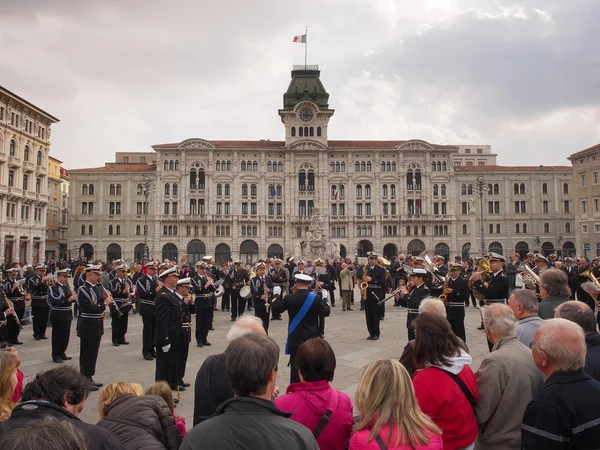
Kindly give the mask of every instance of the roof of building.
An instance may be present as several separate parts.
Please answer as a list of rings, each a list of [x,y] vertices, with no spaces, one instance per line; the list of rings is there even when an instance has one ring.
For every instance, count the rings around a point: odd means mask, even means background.
[[[77,173],[90,172],[149,172],[156,171],[156,164],[127,163],[106,163],[104,167],[89,168],[75,169],[69,169],[69,174]]]
[[[571,172],[573,167],[567,166],[547,166],[543,165],[537,166],[509,166],[489,165],[484,166],[454,166],[454,172],[516,172],[539,171],[552,171],[556,172],[565,171]]]
[[[60,120],[40,108],[7,89],[0,85],[0,92],[5,92],[5,93],[33,109],[39,113],[45,115],[47,118],[56,123]]]
[[[320,79],[320,72],[317,66],[296,66],[291,73],[292,78],[286,92],[283,97],[283,106],[284,110],[291,110],[299,102],[303,100],[308,100],[317,104],[320,109],[329,109],[328,105],[329,95],[325,89]]]
[[[327,143],[329,149],[388,149],[392,150],[401,145],[411,140],[395,140],[383,141],[375,140],[371,141],[367,140],[329,140]],[[285,150],[285,141],[264,140],[248,141],[234,141],[208,140],[206,141],[218,148],[272,148]],[[181,143],[168,143],[153,145],[152,148],[156,150],[161,149],[177,149]],[[457,149],[457,146],[451,145],[429,144],[435,149]]]
[[[600,143],[593,146],[577,152],[569,156],[568,159],[570,160],[573,158],[580,156],[582,156],[588,152],[596,151],[600,150]]]

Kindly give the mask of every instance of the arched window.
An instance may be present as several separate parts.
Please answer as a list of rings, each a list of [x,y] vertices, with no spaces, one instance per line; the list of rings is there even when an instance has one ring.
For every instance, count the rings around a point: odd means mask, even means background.
[[[192,226],[188,225],[187,224],[186,231],[187,236],[190,236],[191,234],[191,227]]]
[[[251,192],[251,196],[255,197],[256,195],[257,197],[257,185],[255,184],[251,184],[251,189],[250,187]]]
[[[230,194],[230,184],[225,184],[224,189],[224,194],[227,196],[231,195]]]
[[[437,225],[435,225],[434,228],[434,235],[438,235],[439,234],[439,230]]]
[[[216,161],[216,171],[221,171],[221,163],[218,159],[218,161]]]
[[[396,195],[396,189],[395,184],[391,184],[390,187],[390,195],[393,197],[397,196]]]
[[[441,184],[441,196],[446,196],[446,186],[445,184]]]
[[[229,171],[231,170],[231,162],[229,159],[226,163],[226,170]]]
[[[467,188],[466,184],[462,184],[461,187],[461,195],[466,195],[467,193]]]
[[[136,235],[140,235],[141,233],[141,227],[140,225],[136,225]]]
[[[565,194],[569,194],[569,185],[568,183],[564,183],[563,186],[563,193]]]
[[[296,129],[297,128],[293,127],[291,129],[291,137],[295,137],[296,135]]]
[[[279,172],[283,172],[283,164],[282,162],[278,162],[277,166],[278,168],[277,172],[278,171]]]
[[[520,232],[520,225],[521,224],[517,223],[515,225],[515,231],[518,235]]]
[[[299,127],[299,137],[303,137],[304,135],[304,131],[303,127]]]
[[[94,186],[95,185],[91,184],[89,186],[89,195],[94,195]]]
[[[388,195],[388,186],[387,184],[383,184],[382,187],[382,193],[383,197],[387,197]]]
[[[497,184],[494,184],[493,189],[493,194],[495,195],[499,195],[499,184],[495,183]]]
[[[523,223],[522,227],[522,231],[523,233],[527,233],[527,224],[525,223]]]
[[[446,171],[447,169],[447,164],[444,160],[442,163],[442,171]]]
[[[409,236],[411,235],[411,228],[410,226],[406,226],[406,235]]]
[[[421,188],[421,173],[419,169],[416,169],[415,174],[415,188],[416,190],[420,190]]]
[[[190,172],[190,189],[194,190],[197,189],[197,174],[195,169],[191,169]]]
[[[356,187],[356,196],[358,197],[362,197],[362,185],[358,184]]]
[[[37,160],[36,162],[38,166],[41,166],[42,164],[42,152],[40,149],[37,153]]]
[[[549,233],[550,232],[550,228],[549,223],[544,223],[544,231],[545,233]]]
[[[436,163],[434,160],[431,165],[432,165],[431,169],[432,171],[436,171]]]
[[[89,235],[93,235],[93,226],[91,225],[89,225],[88,229],[88,233]]]
[[[120,225],[116,225],[115,229],[115,233],[116,235],[120,235],[121,233],[120,234],[121,229]]]
[[[309,132],[310,136],[313,137],[314,135],[314,128],[312,127],[310,127]]]
[[[246,171],[246,163],[247,162],[243,161],[241,163],[241,171]]]
[[[117,184],[116,187],[116,195],[121,195],[122,193],[122,191],[121,184]]]
[[[9,156],[15,156],[16,152],[16,141],[13,139],[11,139],[9,146]],[[40,165],[40,163],[37,164]]]
[[[85,235],[86,230],[86,226],[85,225],[81,225],[81,233],[79,234],[84,235]]]
[[[422,235],[426,235],[426,227],[424,224],[421,228],[421,233]]]
[[[548,192],[548,187],[547,183],[543,183],[542,186],[542,194],[547,194]]]
[[[434,184],[433,187],[433,194],[434,196],[438,196],[438,184]]]
[[[414,235],[418,235],[418,230],[419,232],[418,226],[415,225],[414,228]]]
[[[519,187],[518,183],[515,183],[513,187],[514,193],[515,194],[519,194]]]
[[[519,189],[520,194],[524,194],[526,193],[525,184],[523,183],[521,183]]]
[[[27,162],[29,161],[29,157],[30,149],[28,145],[26,145],[24,149],[24,161]]]
[[[355,163],[355,172],[359,172],[360,170],[360,164],[357,160]]]
[[[87,184],[83,184],[82,187],[82,195],[88,195],[88,186]]]
[[[108,228],[108,234],[111,235],[113,234],[113,225],[109,225]]]
[[[171,160],[169,162],[169,170],[174,170],[174,162],[175,161]]]
[[[570,223],[566,222],[568,223],[565,223],[565,232],[567,233],[571,233],[571,227]]]
[[[166,196],[170,195],[170,184],[168,183],[167,182],[164,186],[164,193]]]
[[[406,175],[407,185],[407,190],[412,190],[414,189],[413,178],[413,174],[412,170],[408,170]]]
[[[222,196],[222,184],[220,183],[218,183],[216,189],[216,194],[220,196],[221,194]]]
[[[203,168],[200,168],[198,172],[198,189],[202,189],[201,190],[205,189],[205,172]]]
[[[276,188],[276,193],[278,197],[281,197],[282,195],[282,185],[278,184]]]
[[[322,136],[322,132],[321,127],[317,127],[317,137],[321,137]]]
[[[179,162],[177,159],[175,162],[175,169],[176,171],[179,170]]]
[[[179,184],[175,183],[172,186],[172,193],[174,196],[178,196],[178,185]]]
[[[168,227],[165,225],[163,228],[163,235],[167,235],[168,233]]]
[[[109,195],[115,195],[115,186],[114,184],[110,184],[109,189]]]
[[[164,162],[164,170],[167,171],[169,167],[168,161],[166,159]]]
[[[502,225],[498,224],[496,226],[496,233],[499,234],[501,233],[501,226]]]
[[[248,194],[248,185],[244,183],[243,185],[242,183],[242,196],[247,196]]]
[[[473,188],[472,184],[469,184],[467,187],[467,193],[468,195],[472,195],[473,193]]]
[[[372,169],[372,167],[371,162],[367,162],[366,165],[366,171],[370,172]]]
[[[270,160],[267,164],[267,168],[268,172],[272,172],[273,170],[273,164]],[[276,167],[275,168],[276,170]]]
[[[438,172],[441,171],[441,162],[438,161],[437,164],[437,170]]]
[[[258,163],[259,162],[255,161],[253,163],[253,171],[258,171]]]
[[[371,188],[370,184],[366,184],[365,187],[365,195],[366,197],[370,197],[371,195]]]
[[[143,195],[143,186],[142,184],[138,184],[136,188],[136,195]]]
[[[466,235],[468,231],[467,226],[468,225],[464,224],[462,226],[462,232],[465,236]]]
[[[489,224],[489,234],[493,234],[494,232],[494,228],[493,224]]]

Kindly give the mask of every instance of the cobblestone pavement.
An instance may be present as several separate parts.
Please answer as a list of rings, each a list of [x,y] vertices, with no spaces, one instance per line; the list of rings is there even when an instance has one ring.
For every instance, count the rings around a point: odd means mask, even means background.
[[[393,307],[388,301],[385,319],[381,324],[381,339],[375,342],[366,340],[367,334],[364,313],[355,305],[354,310],[343,312],[340,301],[332,310],[331,316],[326,320],[325,337],[333,347],[338,361],[333,386],[353,397],[361,368],[369,362],[380,358],[399,357],[407,341],[406,320],[406,309]],[[154,381],[155,363],[142,359],[141,348],[142,326],[140,315],[130,315],[128,336],[129,346],[113,347],[110,337],[110,318],[104,319],[105,330],[98,359],[95,380],[107,384],[117,381],[134,382],[147,386]],[[181,401],[175,412],[185,418],[189,430],[193,420],[193,386],[197,371],[208,355],[223,352],[227,345],[225,337],[231,325],[229,312],[215,312],[214,330],[209,335],[210,347],[197,348],[194,341],[190,344],[190,351],[186,371],[185,380],[193,385],[181,393]],[[31,324],[22,329],[20,340],[25,344],[17,347],[21,360],[21,368],[25,376],[25,382],[37,372],[58,366],[51,360],[50,340],[38,341],[33,340]],[[477,330],[480,320],[479,310],[468,306],[466,320],[467,340],[473,360],[472,370],[477,370],[483,357],[488,354],[487,344],[483,332]],[[278,385],[283,393],[289,382],[288,356],[284,355],[285,340],[288,321],[285,314],[283,321],[271,321],[270,334],[280,346],[281,353],[278,378]],[[99,392],[92,392],[80,417],[86,422],[95,423],[99,420],[97,404]],[[79,339],[75,334],[75,321],[72,327],[71,338],[67,354],[74,359],[66,362],[78,367]],[[50,337],[51,329],[46,333]]]

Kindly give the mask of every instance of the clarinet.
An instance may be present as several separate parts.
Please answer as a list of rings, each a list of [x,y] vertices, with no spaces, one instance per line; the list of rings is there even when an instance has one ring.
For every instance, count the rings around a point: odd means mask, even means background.
[[[104,298],[110,298],[109,309],[114,313],[120,318],[124,315],[114,300],[112,296],[109,291],[105,288],[101,282],[97,285],[103,288],[103,293],[107,296]]]

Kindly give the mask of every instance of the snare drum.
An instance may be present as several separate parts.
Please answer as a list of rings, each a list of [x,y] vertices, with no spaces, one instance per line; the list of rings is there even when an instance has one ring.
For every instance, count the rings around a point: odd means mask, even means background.
[[[250,298],[251,294],[251,291],[250,286],[245,286],[240,289],[240,297],[246,299]]]

